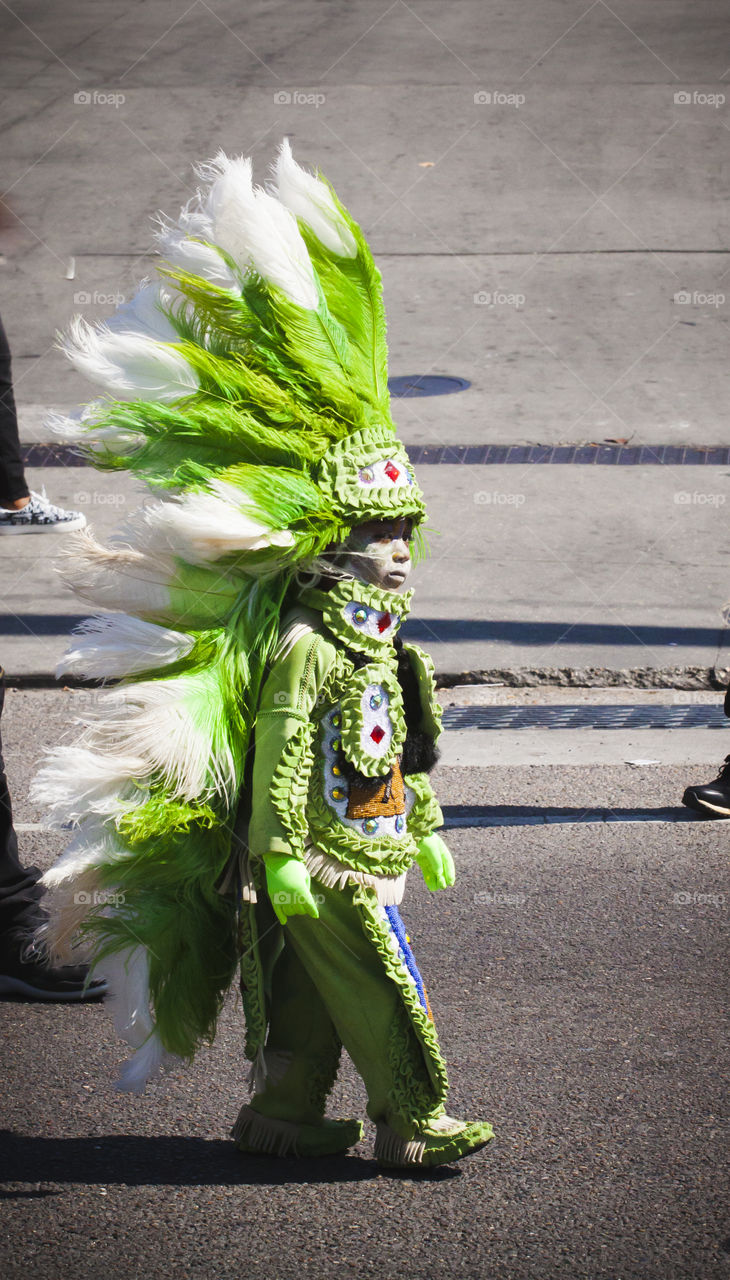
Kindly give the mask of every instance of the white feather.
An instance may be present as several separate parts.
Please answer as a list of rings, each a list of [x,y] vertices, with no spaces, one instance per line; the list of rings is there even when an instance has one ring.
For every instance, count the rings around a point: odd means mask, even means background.
[[[122,1064],[115,1086],[119,1091],[141,1094],[148,1083],[158,1077],[161,1072],[182,1063],[181,1059],[165,1050],[156,1032],[154,1032],[142,1047],[135,1052],[129,1059]]]
[[[137,779],[160,772],[170,790],[170,799],[200,800],[214,794],[232,794],[237,782],[236,766],[225,735],[216,735],[215,717],[218,710],[214,678],[209,670],[168,679],[142,682],[108,692],[100,697],[98,714],[86,721],[89,731],[89,744],[104,752],[126,757],[137,753],[144,761],[146,768],[136,775]]]
[[[69,444],[79,444],[96,452],[104,453],[110,446],[115,451],[126,453],[145,442],[144,433],[127,431],[113,426],[101,427],[95,425],[94,421],[77,414],[65,415],[51,411],[45,418],[43,425],[53,435]]]
[[[232,609],[241,593],[241,584],[222,570],[190,567],[195,579],[191,582],[185,567],[168,552],[149,550],[145,553],[128,545],[123,539],[133,536],[144,544],[144,521],[138,521],[136,529],[131,532],[128,526],[112,539],[117,545],[105,547],[97,542],[88,529],[77,535],[69,534],[57,558],[56,568],[63,581],[83,599],[97,606],[148,618],[156,622],[173,626],[181,624],[191,631],[217,626]],[[151,532],[147,540],[151,545],[154,541]]]
[[[65,414],[52,410],[47,413],[43,420],[43,426],[56,437],[72,442],[84,438],[86,431],[92,429],[97,423],[104,410],[103,402],[97,400],[89,403],[69,414]]]
[[[47,888],[43,903],[46,917],[33,936],[36,945],[44,950],[51,963],[58,965],[78,964],[92,959],[88,941],[79,943],[77,934],[101,888],[100,872],[94,867],[90,866],[73,877]],[[42,883],[47,884],[44,876]]]
[[[81,317],[75,317],[63,342],[64,350],[75,367],[92,380],[100,383],[119,399],[134,399],[141,398],[171,403],[196,391],[199,385],[197,376],[183,356],[172,347],[139,333],[113,331],[107,326],[93,327]]]
[[[103,678],[120,677],[138,673],[179,661],[190,652],[195,642],[192,636],[124,614],[105,614],[88,619],[72,633],[76,640],[76,644],[67,651],[56,670],[57,678],[64,674]]]
[[[114,829],[107,826],[99,813],[86,818],[76,831],[73,838],[57,861],[41,876],[41,882],[47,890],[75,880],[92,866],[102,861],[106,862],[127,856],[128,851],[117,842]]]
[[[43,765],[33,779],[30,788],[31,800],[43,809],[48,826],[60,829],[70,822],[77,823],[91,813],[109,816],[125,812],[143,803],[147,795],[134,779],[146,777],[150,768],[144,756],[132,750],[102,753],[84,744],[83,740],[80,744],[57,747],[48,752]]]
[[[149,967],[147,949],[141,945],[128,947],[105,957],[94,965],[94,971],[105,978],[110,986],[105,1006],[111,1014],[117,1034],[135,1049],[140,1049],[154,1030],[149,998]]]
[[[170,610],[170,584],[175,574],[175,565],[170,557],[153,557],[127,546],[108,548],[97,542],[88,528],[68,536],[57,558],[57,570],[63,581],[81,597],[100,606],[135,614],[164,615]]]
[[[199,189],[180,210],[176,224],[177,228],[185,235],[189,237],[209,242],[213,239],[213,225],[209,214],[203,207],[203,195]],[[207,165],[202,165],[196,171],[201,178],[204,173],[208,174],[208,180],[213,182],[215,175],[208,172]],[[163,215],[161,219],[161,225],[163,229],[172,225]]]
[[[316,310],[319,299],[318,288],[310,258],[294,217],[279,201],[260,188],[253,189],[250,158],[231,158],[220,152],[210,164],[199,169],[202,176],[211,182],[204,209],[212,222],[212,240],[232,257],[244,271],[252,267],[265,279],[277,286],[301,308]]]
[[[161,308],[170,309],[180,295],[175,293],[167,286],[145,280],[131,300],[121,305],[106,322],[107,327],[111,332],[137,334],[166,343],[179,341],[180,335]]]
[[[327,186],[319,179],[307,172],[294,160],[288,139],[283,139],[273,169],[275,180],[274,191],[283,205],[306,224],[325,247],[337,255],[353,258],[357,256],[357,243],[337,207]]]
[[[129,855],[128,851],[117,844],[114,831],[104,826],[97,816],[85,821],[60,859],[40,879],[45,891],[43,906],[48,917],[36,932],[36,939],[39,945],[46,947],[53,962],[62,964],[79,963],[79,946],[75,938],[79,928],[90,912],[109,901],[108,891],[104,889],[98,864],[111,862]],[[82,949],[83,958],[87,959],[88,943]]]
[[[164,227],[157,236],[160,253],[172,266],[201,277],[220,288],[228,289],[241,294],[230,268],[214,246],[191,238],[177,227]]]
[[[246,553],[274,547],[287,547],[293,545],[294,539],[290,531],[274,531],[266,524],[241,510],[242,492],[222,482],[213,482],[210,487],[215,491],[191,493],[177,500],[150,505],[142,510],[148,540],[137,544],[142,549],[178,555],[192,564],[207,564],[226,554],[238,552]]]
[[[149,967],[147,949],[137,945],[105,957],[94,964],[93,974],[107,980],[109,991],[104,1004],[112,1016],[117,1034],[137,1051],[122,1065],[116,1087],[122,1091],[142,1093],[148,1081],[181,1060],[165,1050],[156,1031],[150,1007],[149,986]]]

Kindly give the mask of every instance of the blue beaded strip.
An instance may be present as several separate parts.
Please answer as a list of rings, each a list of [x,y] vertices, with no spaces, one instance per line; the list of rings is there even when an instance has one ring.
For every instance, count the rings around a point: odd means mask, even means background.
[[[405,926],[397,908],[394,904],[384,907],[392,930],[398,942],[402,958],[415,983],[421,1005],[430,1016],[430,1011],[426,996],[423,982],[415,961],[413,953],[407,940]]]

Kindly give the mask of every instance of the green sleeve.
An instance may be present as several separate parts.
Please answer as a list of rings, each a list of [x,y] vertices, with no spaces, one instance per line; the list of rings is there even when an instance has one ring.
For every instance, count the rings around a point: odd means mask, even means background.
[[[427,774],[422,773],[405,776],[406,785],[414,791],[415,799],[408,817],[408,830],[417,841],[429,836],[444,824],[443,814],[434,794]]]
[[[251,814],[248,839],[249,848],[255,856],[264,857],[269,854],[303,857],[307,839],[306,808],[309,780],[314,759],[312,745],[315,727],[312,718],[319,693],[334,659],[336,649],[318,632],[309,632],[297,640],[286,656],[276,662],[264,684],[256,720]]]

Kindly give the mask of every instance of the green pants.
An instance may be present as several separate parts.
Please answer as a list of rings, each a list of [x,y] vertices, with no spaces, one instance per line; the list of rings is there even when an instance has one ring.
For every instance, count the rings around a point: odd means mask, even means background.
[[[343,1044],[368,1090],[367,1114],[372,1121],[383,1120],[407,1135],[413,1125],[442,1110],[447,1088],[446,1072],[433,1025],[389,940],[389,926],[378,909],[373,889],[355,886],[332,890],[313,880],[312,888],[318,895],[319,917],[291,916],[283,930],[284,946],[273,967],[268,1005],[267,1059],[281,1068],[287,1059],[275,1055],[291,1055],[282,1074],[272,1076],[250,1103],[254,1109],[270,1118],[315,1124],[324,1114],[327,1096],[335,1080]]]

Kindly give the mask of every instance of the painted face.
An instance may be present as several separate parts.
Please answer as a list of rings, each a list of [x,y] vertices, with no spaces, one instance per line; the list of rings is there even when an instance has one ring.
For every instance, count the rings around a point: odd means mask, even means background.
[[[361,580],[392,591],[403,589],[411,569],[410,543],[413,523],[411,519],[399,517],[392,520],[369,521],[353,529],[345,546],[344,564],[348,572]]]

